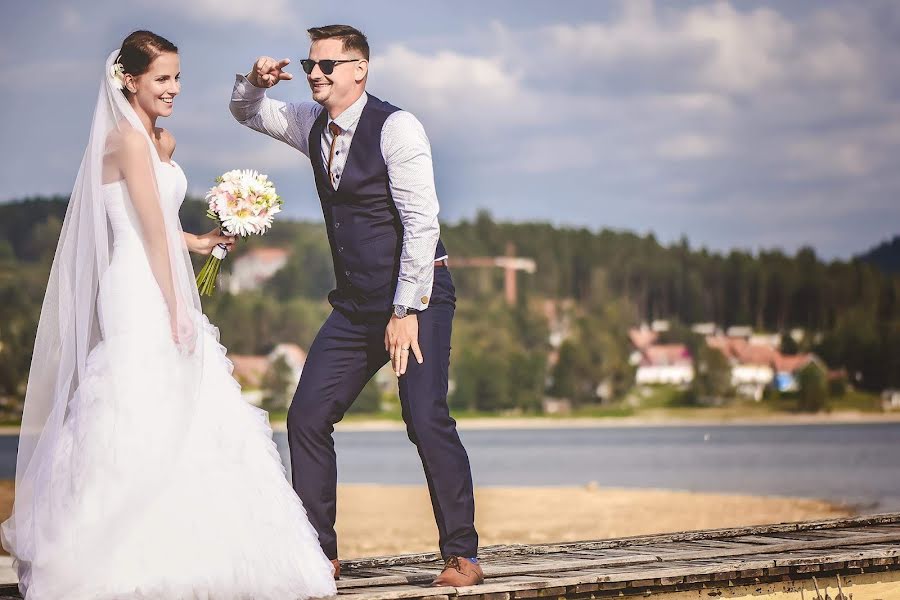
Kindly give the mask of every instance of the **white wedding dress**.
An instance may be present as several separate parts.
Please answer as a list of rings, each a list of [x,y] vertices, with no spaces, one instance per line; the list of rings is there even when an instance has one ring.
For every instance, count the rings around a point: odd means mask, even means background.
[[[202,355],[200,385],[188,411],[186,398],[163,392],[174,348],[164,299],[151,270],[125,182],[103,184],[102,195],[113,238],[109,266],[100,280],[97,308],[103,339],[88,355],[86,372],[69,403],[56,448],[39,467],[53,483],[36,495],[24,519],[33,516],[35,531],[54,542],[31,552],[32,560],[19,566],[21,586],[29,599],[262,599],[283,600],[335,595],[332,565],[322,551],[302,504],[287,481],[265,412],[243,401],[238,383],[231,377],[232,365],[218,341],[218,330],[203,316],[197,339]],[[186,178],[175,162],[160,164],[157,175],[161,204],[174,217],[185,196]],[[156,477],[163,455],[178,459]],[[21,532],[14,545],[24,550],[30,545]]]

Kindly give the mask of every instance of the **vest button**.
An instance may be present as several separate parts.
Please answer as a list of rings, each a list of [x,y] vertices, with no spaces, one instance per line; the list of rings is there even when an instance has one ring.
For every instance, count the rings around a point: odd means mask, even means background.
[[[347,270],[346,272],[345,270],[345,275],[349,277],[351,273],[351,271]]]
[[[340,227],[340,222],[335,222],[334,226],[335,228],[336,229]]]
[[[342,245],[338,250],[339,252],[343,252],[344,251],[344,247]]]

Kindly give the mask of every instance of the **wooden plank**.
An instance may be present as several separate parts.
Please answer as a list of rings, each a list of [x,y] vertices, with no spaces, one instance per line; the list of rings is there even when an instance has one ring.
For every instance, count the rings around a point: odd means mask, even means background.
[[[376,586],[385,586],[389,585],[406,584],[410,583],[407,577],[403,576],[388,576],[353,579],[345,579],[343,575],[336,583],[338,591],[359,588],[368,588]]]
[[[759,546],[764,546],[802,541],[814,541],[812,540],[800,540],[786,536],[781,537],[774,535],[750,535],[734,538],[735,541],[739,541],[742,543],[753,544]],[[828,537],[826,538],[813,538],[816,539],[836,539],[833,537]]]
[[[346,594],[340,593],[340,597],[348,600],[356,598],[370,600],[395,600],[408,599],[438,596],[456,597],[456,588],[450,587],[428,588],[424,588],[420,586],[393,586],[386,589],[378,589],[377,587],[356,589],[351,593]]]
[[[713,539],[696,542],[691,542],[697,544],[698,548],[702,547],[709,548],[746,548],[752,544],[750,544],[739,542],[740,538],[734,538],[730,539]]]
[[[603,567],[644,565],[644,573],[654,572],[655,578],[657,569],[648,567],[672,562],[705,559],[722,559],[743,556],[752,557],[764,551],[767,557],[779,557],[766,560],[762,563],[775,563],[775,566],[809,565],[826,560],[833,562],[837,561],[836,556],[845,557],[844,560],[857,560],[870,556],[863,550],[851,552],[820,552],[835,546],[835,542],[854,542],[861,545],[865,541],[900,541],[900,532],[894,533],[845,538],[841,540],[812,540],[742,548],[703,550],[693,552],[684,550],[666,554],[663,561],[654,556],[638,555],[607,559],[572,561],[561,559],[535,564],[495,568],[485,565],[486,576],[493,577],[515,575],[527,575],[535,577],[554,575],[553,580],[562,577],[572,577],[566,571],[596,570]],[[417,579],[413,576],[388,576],[366,581],[339,582],[341,589],[362,586],[407,584],[430,578],[429,574]],[[884,556],[883,552],[896,551],[896,546],[888,546],[886,550],[877,549],[872,552],[879,556]],[[807,550],[821,550],[810,554],[795,554]],[[723,565],[719,570],[732,568]]]
[[[551,588],[539,588],[548,591],[541,592],[536,588],[526,589],[519,586],[539,585],[547,582],[525,582],[518,584],[512,598],[533,598],[560,595],[565,588],[580,585],[600,584],[600,589],[621,589],[621,585],[625,583],[631,588],[646,587],[652,588],[656,591],[672,585],[677,581],[687,581],[685,571],[698,571],[698,564],[683,564],[676,568],[654,569],[652,574],[645,570],[633,571],[601,576],[605,581],[596,580],[596,576],[583,573],[571,580],[558,579],[553,581]],[[757,574],[748,569],[755,561],[746,561],[742,566],[743,570],[726,571],[715,574],[714,581],[739,581],[749,574],[757,577]],[[495,585],[488,585],[456,590],[458,595],[474,595],[499,593],[510,590],[497,589]],[[409,598],[409,590],[399,590],[403,593],[399,595],[382,595],[372,596],[368,594],[357,596],[362,597],[385,600],[392,598]],[[817,565],[805,565],[794,571],[809,573],[818,572]],[[719,570],[727,564],[710,564],[705,566],[699,565],[699,569]],[[595,581],[585,582],[585,578],[594,578]]]
[[[823,530],[858,527],[883,526],[900,531],[900,512],[862,517],[836,519],[817,521],[795,522],[744,527],[738,527],[636,536],[606,540],[594,540],[538,545],[513,544],[483,547],[479,552],[479,556],[488,559],[492,556],[522,556],[583,550],[610,549],[682,541],[688,541],[708,539],[737,538],[743,535],[758,535],[770,533]],[[440,556],[436,553],[417,553],[397,556],[366,558],[344,561],[349,569],[432,562],[440,566]]]

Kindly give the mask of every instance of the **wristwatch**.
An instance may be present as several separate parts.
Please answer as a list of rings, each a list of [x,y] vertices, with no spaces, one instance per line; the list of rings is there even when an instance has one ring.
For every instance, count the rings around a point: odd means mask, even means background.
[[[400,319],[404,318],[410,314],[415,314],[417,310],[401,305],[397,305],[396,303],[393,307],[393,315]]]

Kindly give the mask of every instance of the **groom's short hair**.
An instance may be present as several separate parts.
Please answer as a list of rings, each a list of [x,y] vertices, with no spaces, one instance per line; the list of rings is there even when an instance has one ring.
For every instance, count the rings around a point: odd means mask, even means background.
[[[337,38],[342,40],[343,44],[343,49],[345,52],[354,51],[360,52],[366,60],[369,60],[370,54],[369,45],[366,37],[360,30],[348,25],[327,25],[329,26],[314,27],[307,30],[312,42],[324,39]]]

